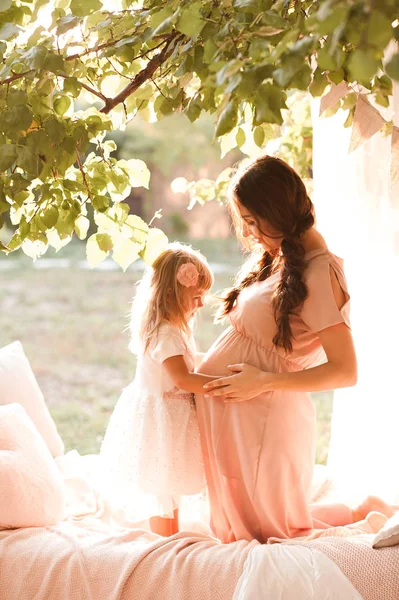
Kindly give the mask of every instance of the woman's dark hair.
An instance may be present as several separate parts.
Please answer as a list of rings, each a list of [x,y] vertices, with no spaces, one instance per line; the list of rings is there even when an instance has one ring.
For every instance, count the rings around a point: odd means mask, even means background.
[[[238,237],[245,243],[240,234],[242,227],[242,219],[236,205],[237,201],[249,211],[261,230],[260,221],[262,219],[283,238],[280,251],[274,255],[265,250],[251,271],[245,275],[239,274],[235,286],[226,292],[219,316],[226,316],[232,309],[242,289],[257,281],[264,280],[281,267],[281,278],[273,297],[274,314],[277,327],[277,332],[273,339],[274,346],[283,348],[290,353],[292,349],[292,334],[290,318],[305,300],[308,292],[304,279],[304,272],[306,267],[305,252],[302,242],[303,234],[313,226],[315,221],[314,208],[301,178],[290,166],[281,159],[269,156],[264,156],[257,159],[243,170],[238,172],[232,182],[229,201],[229,205]]]

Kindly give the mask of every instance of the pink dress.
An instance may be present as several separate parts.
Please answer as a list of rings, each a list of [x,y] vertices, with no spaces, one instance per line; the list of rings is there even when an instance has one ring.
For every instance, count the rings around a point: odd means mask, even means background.
[[[352,517],[350,509],[342,505],[309,505],[316,444],[316,421],[315,410],[309,395],[301,392],[271,391],[242,403],[224,403],[221,399],[196,396],[197,409],[211,512],[211,526],[215,535],[225,543],[241,539],[265,542],[269,537],[288,538],[306,534],[314,528],[320,529],[351,523]],[[271,297],[281,274],[276,273],[264,281],[255,283],[242,291],[230,316],[231,325],[212,346],[204,358],[199,371],[211,375],[228,375],[228,364],[247,363],[266,371],[279,373],[297,371],[318,365],[326,359],[317,332],[343,322],[349,326],[349,296],[341,259],[326,250],[320,249],[307,253],[308,267],[305,274],[308,296],[298,316],[292,318],[293,350],[290,354],[274,347],[272,340],[276,332]],[[330,266],[335,273],[348,299],[340,311],[337,307],[331,286]]]

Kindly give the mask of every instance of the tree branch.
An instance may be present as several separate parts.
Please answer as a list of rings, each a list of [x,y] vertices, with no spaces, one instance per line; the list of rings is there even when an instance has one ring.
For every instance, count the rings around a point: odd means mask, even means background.
[[[152,78],[157,69],[170,57],[173,52],[174,48],[173,42],[180,39],[183,39],[184,35],[174,32],[168,36],[169,38],[162,51],[152,58],[144,69],[137,74],[134,78],[117,96],[112,99],[108,99],[100,112],[107,114],[117,105],[123,102],[141,86],[148,80]]]
[[[123,40],[123,38],[116,40],[112,40],[91,48],[87,48],[86,50],[81,53],[78,53],[65,57],[64,60],[67,61],[78,59],[91,53],[95,53],[103,49],[116,45],[118,42]],[[134,60],[144,57],[164,44],[166,40],[165,36],[159,36],[163,38],[159,44],[148,50],[134,57]]]
[[[118,104],[122,103],[142,85],[148,80],[152,79],[154,74],[159,67],[172,55],[174,48],[173,42],[178,41],[184,38],[184,34],[179,34],[175,31],[162,41],[162,43],[140,56],[145,55],[164,44],[163,50],[151,58],[145,68],[141,70],[119,94],[113,98],[107,98],[105,95],[84,83],[79,82],[85,90],[101,99],[105,104],[100,112],[107,114]],[[0,85],[10,83],[25,76],[34,70],[29,71],[11,76],[8,78],[0,81]],[[64,74],[59,74],[60,77],[67,78],[68,76]],[[110,43],[101,45],[104,47],[111,45]],[[83,55],[75,55],[77,57]],[[90,51],[94,51],[92,48]]]
[[[89,48],[83,52],[68,56],[64,57],[64,60],[67,61],[78,59],[91,53],[97,52],[105,48],[112,46],[122,40],[113,40],[92,48]],[[146,57],[146,56],[160,47],[166,42],[171,41],[171,36],[169,33],[168,36],[163,35],[158,37],[162,38],[162,40],[159,44],[135,56],[133,60]],[[34,71],[34,68],[29,70],[21,73],[17,73],[3,80],[0,80],[0,85],[7,84],[11,83],[28,75]]]
[[[13,82],[14,81],[26,76],[26,75],[30,74],[33,70],[29,70],[23,73],[15,74],[3,80],[0,80],[0,85],[8,84]]]
[[[91,201],[91,191],[87,181],[86,175],[82,162],[78,149],[76,147],[76,152],[77,160],[80,171],[81,171],[84,184],[86,186],[88,197]]]
[[[89,92],[94,95],[100,98],[103,102],[107,103],[109,100],[105,95],[84,83],[80,81],[79,80],[80,85]],[[65,79],[71,77],[65,74],[59,74],[59,76]]]

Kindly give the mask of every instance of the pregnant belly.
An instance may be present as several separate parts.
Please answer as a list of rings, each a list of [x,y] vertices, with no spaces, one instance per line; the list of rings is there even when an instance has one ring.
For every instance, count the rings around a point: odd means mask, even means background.
[[[267,452],[266,447],[270,449],[272,462],[274,458],[273,447],[283,446],[285,455],[290,455],[289,462],[293,462],[298,447],[309,446],[308,456],[312,456],[314,442],[313,433],[315,422],[314,408],[307,393],[269,391],[245,402],[231,403],[225,402],[223,397],[206,398],[202,395],[196,395],[197,410],[200,428],[206,455],[214,455],[220,471],[225,477],[239,479],[245,476],[250,479],[249,488],[254,489],[256,482],[256,467],[261,452]],[[231,326],[216,341],[205,356],[198,371],[207,375],[223,376],[229,374],[228,365],[246,363],[270,372],[280,372],[288,370],[283,358],[273,351],[259,346]]]
[[[264,434],[267,417],[273,392],[268,392],[245,402],[235,403],[225,403],[223,397],[206,398],[202,395],[196,395],[197,410],[202,440],[204,446],[205,460],[206,465],[213,460],[207,457],[213,456],[217,463],[219,471],[228,479],[241,479],[245,477],[251,490],[255,488],[256,468]],[[229,374],[228,365],[246,362],[265,369],[268,353],[232,327],[229,327],[216,341],[205,356],[200,366],[199,372],[210,375],[217,375],[221,376]]]
[[[282,369],[281,359],[276,353],[258,345],[231,326],[226,330],[221,335],[211,347],[203,359],[198,370],[199,373],[215,376],[224,376],[229,374],[228,365],[242,363],[246,363],[266,371],[275,372],[280,372]]]

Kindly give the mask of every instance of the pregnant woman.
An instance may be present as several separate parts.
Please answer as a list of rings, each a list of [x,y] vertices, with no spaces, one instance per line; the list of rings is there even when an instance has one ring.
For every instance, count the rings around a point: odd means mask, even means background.
[[[316,444],[316,416],[309,392],[327,390],[355,385],[357,375],[356,357],[349,324],[349,297],[342,261],[329,251],[323,238],[314,228],[314,210],[303,183],[294,170],[281,160],[264,155],[237,174],[231,189],[230,206],[238,236],[252,252],[249,261],[234,286],[225,296],[221,314],[229,317],[231,325],[213,345],[203,360],[199,371],[211,375],[231,375],[206,385],[205,396],[197,395],[196,399],[211,510],[211,524],[215,535],[225,543],[240,539],[266,541],[270,537],[287,538],[307,534],[311,530],[352,523],[364,518],[372,509],[388,514],[390,510],[383,502],[370,498],[354,511],[344,505],[309,505]]]

